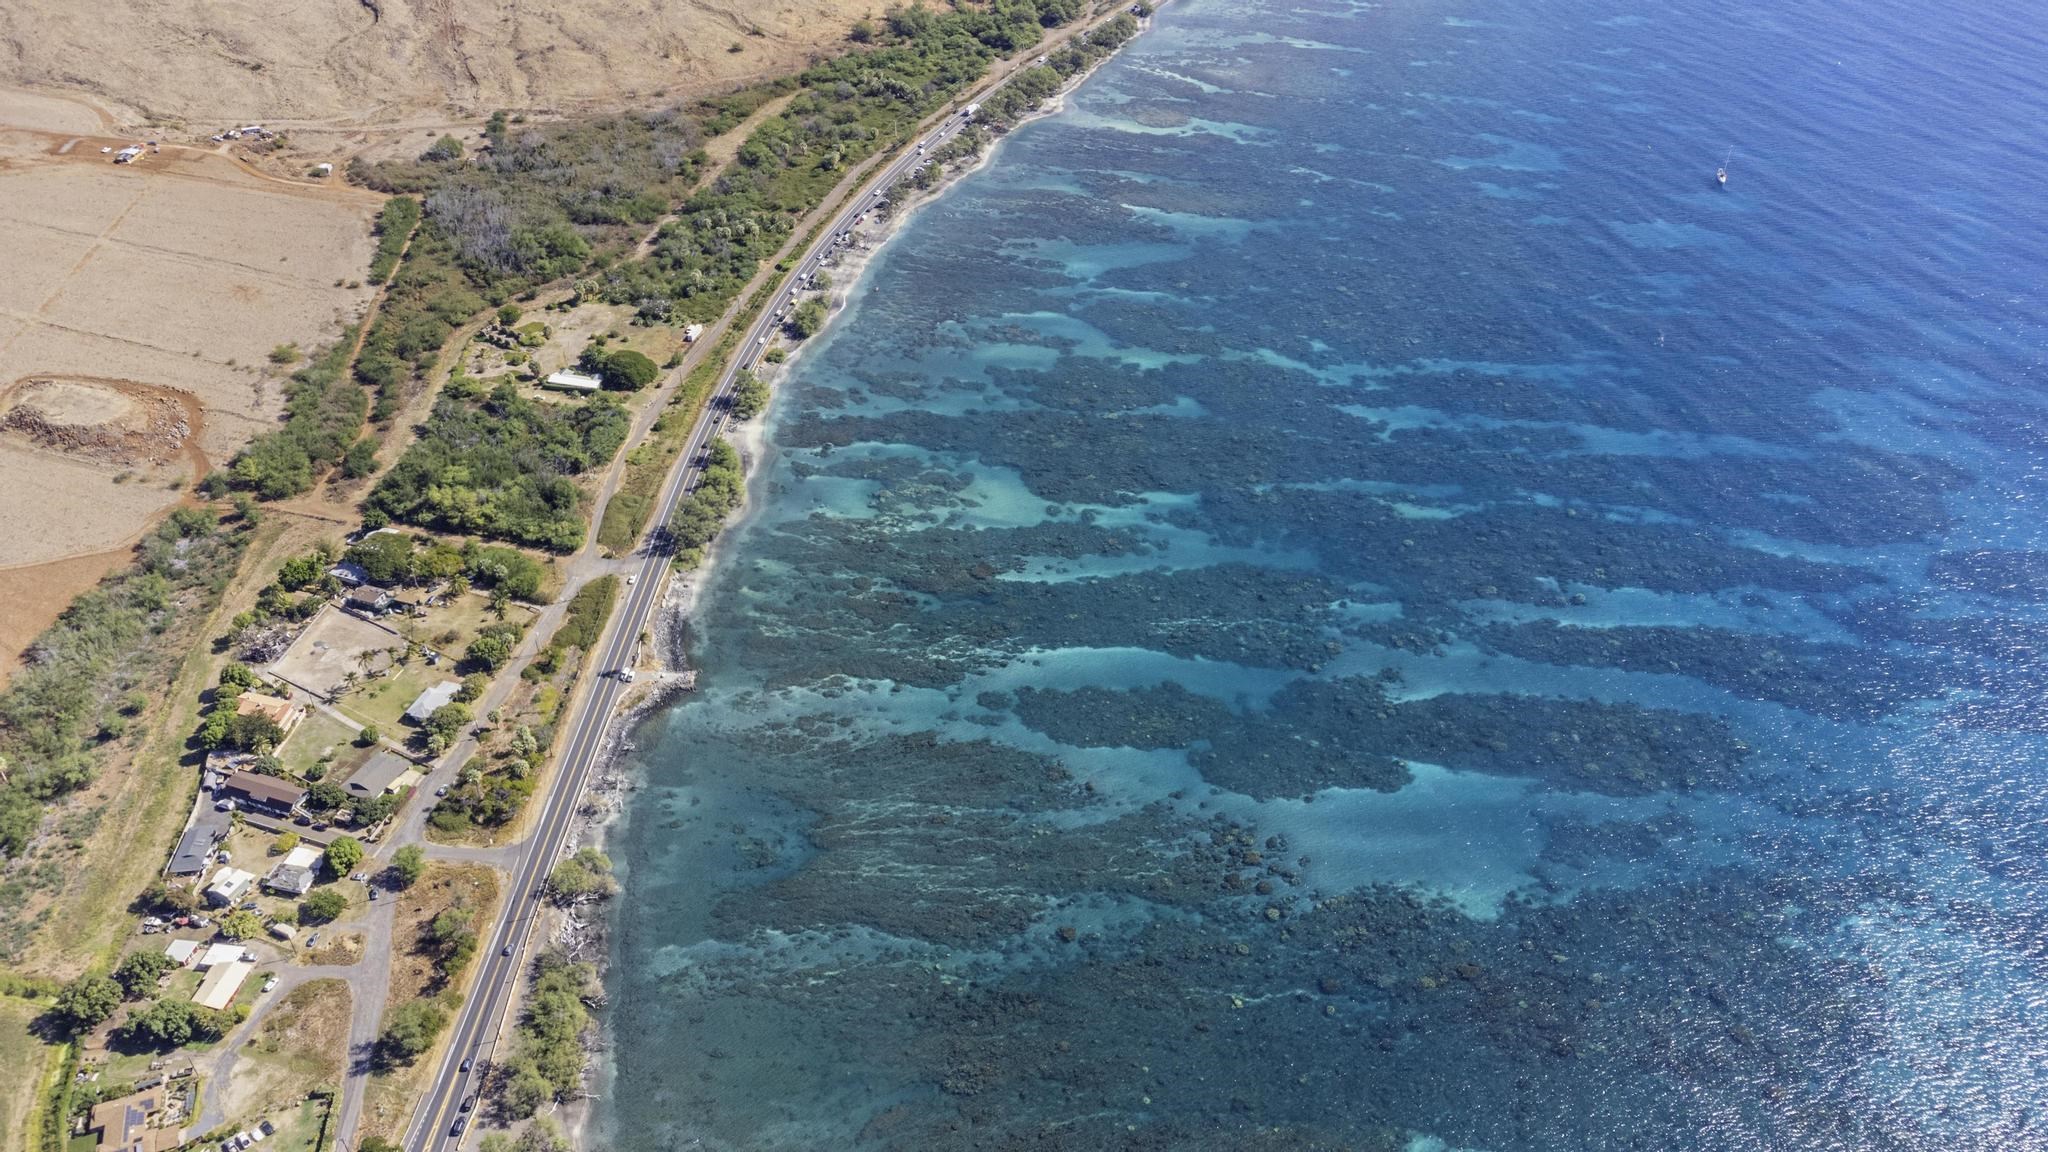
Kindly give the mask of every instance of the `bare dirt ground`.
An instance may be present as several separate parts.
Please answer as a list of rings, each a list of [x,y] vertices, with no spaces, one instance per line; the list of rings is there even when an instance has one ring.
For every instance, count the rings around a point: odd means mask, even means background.
[[[266,5],[198,0],[114,0],[88,5],[70,0],[19,0],[0,7],[0,83],[75,90],[98,98],[124,123],[180,124],[204,136],[236,122],[297,129],[307,120],[392,125],[449,111],[479,118],[498,108],[546,110],[649,103],[675,92],[702,93],[801,68],[813,53],[842,41],[853,20],[880,11],[870,0],[694,0],[566,0],[550,4],[512,4],[502,0],[331,0],[318,4]]]
[[[349,986],[340,979],[319,979],[297,987],[263,1017],[248,1040],[235,1073],[221,1089],[225,1091],[224,1112],[232,1118],[251,1117],[297,1101],[316,1088],[340,1086],[351,1008]]]
[[[391,666],[390,648],[404,648],[405,639],[361,618],[329,606],[322,609],[270,670],[290,683],[318,696],[331,697],[354,671],[359,678],[368,678]]]
[[[270,179],[225,156],[171,147],[118,166],[102,150],[135,142],[107,135],[110,116],[92,101],[0,88],[0,245],[10,273],[0,279],[0,523],[0,592],[15,591],[0,637],[0,678],[14,667],[14,657],[70,600],[118,564],[131,544],[202,475],[278,420],[287,368],[270,363],[267,354],[281,343],[316,348],[359,312],[371,293],[345,285],[363,275],[372,245],[368,224],[381,198],[360,190]]]

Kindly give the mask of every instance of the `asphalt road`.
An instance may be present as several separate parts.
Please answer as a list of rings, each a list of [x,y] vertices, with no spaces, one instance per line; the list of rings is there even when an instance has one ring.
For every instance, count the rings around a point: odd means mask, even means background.
[[[598,675],[570,718],[569,739],[555,784],[546,794],[540,821],[515,869],[506,908],[489,941],[475,985],[455,1023],[453,1043],[406,1133],[402,1146],[410,1152],[459,1148],[466,1135],[452,1132],[462,1101],[481,1088],[482,1061],[505,1056],[491,1050],[521,970],[541,905],[539,894],[548,872],[560,858],[592,769],[598,763],[609,721],[629,686],[616,677],[616,670],[633,665],[634,647],[661,604],[666,549],[643,550],[634,582],[596,666]],[[957,134],[968,121],[957,112],[920,138],[925,148],[913,146],[868,180],[866,188],[817,240],[746,331],[741,351],[724,371],[680,459],[687,464],[672,476],[660,502],[658,524],[664,524],[701,477],[703,453],[728,422],[728,401],[742,371],[754,366],[800,288],[864,215],[875,208],[889,187],[923,161],[928,151]]]

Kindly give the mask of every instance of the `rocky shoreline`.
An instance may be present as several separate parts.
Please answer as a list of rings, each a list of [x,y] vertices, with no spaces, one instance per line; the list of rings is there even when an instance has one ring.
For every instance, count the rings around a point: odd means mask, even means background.
[[[653,668],[640,671],[654,681],[630,700],[610,726],[598,769],[587,787],[571,845],[603,850],[639,781],[621,766],[622,757],[638,748],[632,734],[695,683],[684,649],[686,626],[711,578],[718,572],[728,543],[745,519],[760,510],[753,498],[755,481],[773,447],[772,427],[777,405],[773,402],[762,418],[739,425],[730,435],[740,452],[750,495],[739,516],[706,548],[702,563],[692,570],[672,575],[648,651]],[[902,196],[884,210],[827,267],[833,278],[825,326],[807,340],[788,348],[785,361],[760,374],[777,398],[806,348],[823,337],[849,306],[877,254],[919,211],[991,161],[1004,136],[1025,124],[1063,111],[1069,93],[1124,46],[1119,45],[1070,77],[1034,109],[1012,120],[982,142],[969,159],[943,164],[939,176],[926,188],[905,187]],[[590,964],[603,984],[609,965],[609,918],[599,905],[552,909],[546,937],[577,961]],[[594,1101],[611,1078],[609,1036],[601,1027],[586,1043],[592,1059],[587,1097],[562,1108],[557,1118],[575,1149],[589,1150]]]

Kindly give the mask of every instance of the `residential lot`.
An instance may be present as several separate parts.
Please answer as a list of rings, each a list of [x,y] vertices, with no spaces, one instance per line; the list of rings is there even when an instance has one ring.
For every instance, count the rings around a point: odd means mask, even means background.
[[[367,680],[393,666],[392,648],[403,650],[407,639],[388,629],[329,605],[321,610],[286,652],[267,669],[296,687],[323,697],[332,697],[347,684]]]

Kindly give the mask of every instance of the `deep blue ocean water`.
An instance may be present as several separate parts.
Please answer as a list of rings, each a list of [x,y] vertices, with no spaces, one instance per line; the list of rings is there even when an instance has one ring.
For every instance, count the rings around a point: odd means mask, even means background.
[[[772,451],[687,636],[703,689],[640,729],[641,790],[613,844],[627,881],[616,911],[602,1140],[616,1148],[2048,1149],[2048,485],[2043,394],[2048,25],[2030,5],[1616,0],[1175,0],[1147,35],[905,228],[777,393]]]

